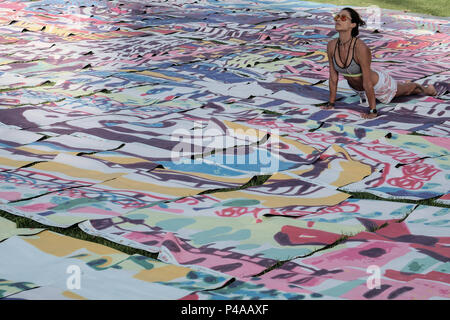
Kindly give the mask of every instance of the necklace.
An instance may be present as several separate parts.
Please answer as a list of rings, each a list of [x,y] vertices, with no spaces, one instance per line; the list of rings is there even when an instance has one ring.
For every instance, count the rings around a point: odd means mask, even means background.
[[[340,46],[343,46],[350,42],[353,38],[351,37],[349,40],[343,43],[340,42],[340,39],[338,39],[338,42]]]
[[[347,69],[349,66],[347,62],[350,55],[351,44],[348,48],[348,50],[344,64],[344,67],[343,68]],[[340,50],[340,48],[337,53],[339,56],[339,58],[341,61],[342,62]],[[351,39],[345,42],[344,44],[345,44],[352,40],[354,38],[351,38]],[[340,39],[338,39],[338,43],[340,44]],[[347,72],[348,74],[348,69]],[[344,49],[345,51],[345,48]],[[345,67],[346,66],[348,67]]]

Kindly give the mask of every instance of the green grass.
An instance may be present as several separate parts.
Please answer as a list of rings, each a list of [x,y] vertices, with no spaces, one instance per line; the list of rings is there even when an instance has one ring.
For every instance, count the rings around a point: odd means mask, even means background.
[[[17,228],[41,228],[74,238],[95,243],[109,247],[129,255],[141,255],[156,259],[158,254],[145,251],[118,244],[100,237],[93,236],[86,233],[79,229],[77,225],[67,228],[60,228],[43,225],[33,220],[8,213],[0,210],[0,216],[8,219],[16,223]],[[399,202],[450,208],[450,205],[436,203],[435,199],[431,199],[416,201],[405,199],[384,199],[369,193],[357,192],[345,192],[351,195],[351,198],[374,200]],[[353,235],[349,234],[343,234],[338,240],[331,244],[327,245],[304,256],[293,257],[290,259],[279,261],[254,276],[260,276],[282,266],[286,263],[297,258],[303,258],[318,253],[316,252],[327,250],[344,242]],[[224,192],[244,189],[253,186],[263,185],[271,176],[267,175],[263,176],[256,176],[244,185],[238,188],[209,190],[201,194],[207,194],[213,192]],[[386,223],[376,229],[385,228],[388,224]],[[404,220],[410,215],[408,214],[398,223]],[[228,286],[231,282],[226,284]]]
[[[433,206],[446,208],[450,208],[450,205],[441,204],[436,202],[436,198],[421,200],[398,199],[387,198],[385,199],[369,193],[359,192],[350,192],[337,189],[340,191],[351,195],[352,197],[357,199],[376,200],[386,201],[397,202],[408,203],[420,205]]]
[[[47,226],[30,219],[14,215],[0,210],[0,216],[15,222],[18,228],[41,228],[71,237],[104,245],[130,255],[138,254],[150,257],[156,259],[157,255],[143,250],[136,249],[126,246],[118,244],[100,237],[90,235],[84,232],[75,225],[68,228],[62,228]],[[450,208],[450,205],[447,205],[436,203],[434,199],[430,199],[417,201],[405,199],[384,199],[369,193],[357,192],[352,192],[342,191],[351,195],[352,198],[360,199],[375,200],[399,202],[441,207]],[[269,174],[264,176],[256,176],[246,184],[238,188],[208,190],[208,191],[201,193],[206,194],[214,192],[224,192],[244,189],[253,186],[261,185],[271,177]],[[349,236],[343,236],[343,238],[323,248],[324,250],[332,247],[344,241]],[[282,265],[289,260],[277,262],[275,265],[262,272],[261,274],[269,271]]]
[[[448,0],[379,0],[316,0],[311,2],[334,4],[339,6],[360,7],[367,7],[373,5],[375,5],[381,8],[396,10],[429,15],[435,16],[448,17],[450,16],[450,6]]]
[[[40,85],[26,86],[20,87],[6,88],[2,88],[0,89],[0,93],[11,91],[15,91],[21,89],[30,89],[42,87],[50,87],[55,85],[57,83],[50,81],[46,81]]]
[[[149,257],[156,259],[158,254],[152,253],[142,250],[136,249],[126,246],[115,243],[100,237],[96,237],[88,234],[79,229],[77,225],[67,228],[61,228],[44,225],[37,222],[33,220],[27,218],[14,215],[0,210],[0,216],[16,223],[17,228],[34,228],[43,229],[74,238],[82,240],[96,243],[107,246],[122,252],[130,255],[137,254]]]

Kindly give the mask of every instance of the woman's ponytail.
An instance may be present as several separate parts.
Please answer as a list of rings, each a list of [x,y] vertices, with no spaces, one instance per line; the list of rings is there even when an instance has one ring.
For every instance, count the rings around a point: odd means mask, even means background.
[[[356,26],[352,29],[351,34],[352,37],[357,37],[359,34],[359,26],[364,26],[366,25],[365,21],[362,20],[360,16],[354,9],[348,7],[341,9],[349,12],[351,17],[351,21],[352,23],[356,23]]]

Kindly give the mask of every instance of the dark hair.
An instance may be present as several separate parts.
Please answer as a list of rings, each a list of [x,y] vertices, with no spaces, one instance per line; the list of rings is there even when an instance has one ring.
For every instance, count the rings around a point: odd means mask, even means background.
[[[349,7],[346,7],[341,10],[345,10],[349,12],[351,17],[351,21],[352,23],[356,23],[356,26],[352,29],[351,34],[352,37],[355,37],[359,35],[359,26],[363,26],[366,25],[365,21],[363,21],[358,13],[353,9]]]

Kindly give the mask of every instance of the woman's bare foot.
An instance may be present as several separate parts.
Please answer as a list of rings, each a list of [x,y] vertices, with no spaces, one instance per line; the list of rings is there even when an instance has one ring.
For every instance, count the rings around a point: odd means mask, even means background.
[[[424,92],[426,95],[433,96],[437,95],[437,92],[434,86],[433,85],[430,85],[422,87],[424,88]]]

